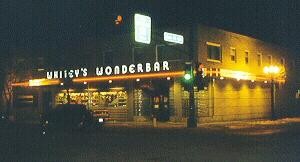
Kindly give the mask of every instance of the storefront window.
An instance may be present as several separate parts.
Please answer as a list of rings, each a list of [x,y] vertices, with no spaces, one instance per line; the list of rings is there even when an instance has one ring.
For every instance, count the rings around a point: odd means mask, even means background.
[[[117,91],[113,90],[105,91],[100,92],[96,90],[85,90],[87,91],[79,92],[70,92],[71,104],[82,104],[86,105],[89,109],[108,108],[126,108],[127,104],[127,92],[123,90]],[[65,91],[59,92],[56,97],[56,104],[66,104],[67,102],[67,93]]]

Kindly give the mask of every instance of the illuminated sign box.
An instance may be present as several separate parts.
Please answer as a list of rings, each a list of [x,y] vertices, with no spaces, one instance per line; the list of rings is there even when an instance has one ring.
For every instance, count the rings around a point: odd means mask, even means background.
[[[184,37],[181,35],[176,34],[172,33],[164,32],[164,40],[170,42],[179,44],[183,44],[184,42]]]
[[[151,40],[151,18],[148,16],[143,15],[139,14],[135,14],[134,17],[135,35],[135,41],[141,43],[150,44]]]

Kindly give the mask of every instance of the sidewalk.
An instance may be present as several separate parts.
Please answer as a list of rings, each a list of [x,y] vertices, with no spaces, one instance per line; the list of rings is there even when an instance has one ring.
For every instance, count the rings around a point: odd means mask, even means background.
[[[215,126],[221,126],[225,127],[234,128],[240,126],[254,127],[259,126],[280,126],[289,124],[294,123],[300,123],[300,117],[295,117],[291,118],[284,118],[275,120],[263,119],[252,120],[234,121],[224,122],[206,123],[200,124],[200,127]]]
[[[269,127],[273,127],[284,126],[293,123],[299,123],[300,125],[300,117],[296,117],[292,118],[285,118],[274,120],[263,119],[255,120],[234,121],[222,122],[204,123],[198,124],[198,128],[220,128],[235,129],[256,128]],[[130,121],[122,122],[114,121],[110,121],[105,124],[106,126],[111,127],[119,127],[140,128],[153,128],[153,124],[152,121],[140,122]],[[186,122],[157,122],[157,128],[186,128]]]
[[[131,121],[121,122],[115,121],[111,121],[106,123],[105,122],[105,126],[112,127],[120,127],[137,128],[153,128],[153,124],[152,121],[139,122]],[[186,127],[186,123],[180,122],[157,122],[157,127],[155,128],[184,128]]]

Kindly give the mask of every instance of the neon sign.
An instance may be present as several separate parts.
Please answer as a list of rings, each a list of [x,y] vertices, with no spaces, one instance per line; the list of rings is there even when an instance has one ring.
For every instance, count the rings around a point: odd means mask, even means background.
[[[157,72],[162,71],[169,71],[169,65],[168,61],[163,61],[162,63],[158,62],[152,63],[143,63],[145,64],[140,63],[136,64],[124,65],[118,66],[120,65],[112,66],[104,66],[96,67],[94,70],[94,75],[97,76],[102,76],[119,75],[141,73]],[[78,68],[80,69],[62,70],[47,71],[47,79],[57,79],[70,78],[87,77],[88,75],[88,69],[86,68]]]

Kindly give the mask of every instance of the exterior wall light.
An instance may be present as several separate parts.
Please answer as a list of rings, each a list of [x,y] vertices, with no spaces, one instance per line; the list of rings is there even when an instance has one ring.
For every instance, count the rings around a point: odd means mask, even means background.
[[[110,80],[107,82],[111,83],[114,81]]]
[[[167,76],[167,80],[170,80],[172,78],[168,77]]]
[[[83,82],[86,86],[87,82],[86,81]]]
[[[238,80],[250,80],[253,75],[250,73],[242,71],[238,71],[226,69],[220,69],[220,74],[222,77],[233,78],[237,79]]]
[[[224,77],[220,77],[220,80],[224,80]]]
[[[138,78],[135,80],[138,82],[141,80]]]
[[[278,66],[274,66],[272,65],[270,66],[265,66],[263,70],[265,74],[271,74],[272,75],[277,74],[281,71],[280,70]]]
[[[62,82],[59,84],[62,86],[65,84]]]

